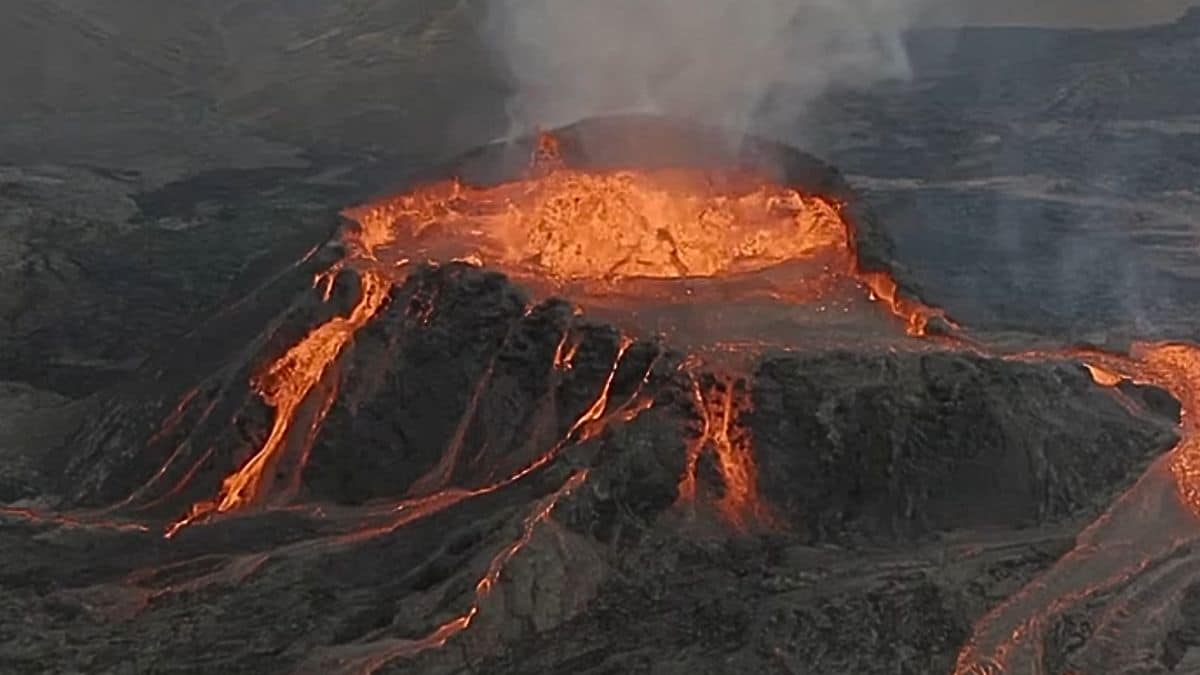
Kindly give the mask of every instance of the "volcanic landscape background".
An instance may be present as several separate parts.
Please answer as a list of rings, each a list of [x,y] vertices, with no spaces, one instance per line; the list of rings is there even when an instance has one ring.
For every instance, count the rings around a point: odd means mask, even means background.
[[[1117,673],[1200,672],[1200,327],[1200,10],[1167,24],[1117,30],[920,27],[953,3],[421,1],[212,0],[208,2],[9,0],[1,6],[0,279],[0,672],[233,673]]]

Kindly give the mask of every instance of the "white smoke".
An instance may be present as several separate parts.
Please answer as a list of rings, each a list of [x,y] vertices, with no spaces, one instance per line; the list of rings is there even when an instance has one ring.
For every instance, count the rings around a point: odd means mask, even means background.
[[[508,108],[515,131],[541,126],[557,126],[591,115],[625,111],[650,111],[680,115],[745,130],[769,93],[773,104],[801,113],[806,106],[832,86],[864,86],[883,79],[909,78],[911,68],[900,36],[917,18],[925,0],[491,0],[486,33],[511,70],[516,90]]]

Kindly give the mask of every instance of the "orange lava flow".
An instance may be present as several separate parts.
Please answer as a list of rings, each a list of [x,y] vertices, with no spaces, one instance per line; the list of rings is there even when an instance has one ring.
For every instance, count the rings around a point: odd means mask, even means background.
[[[1137,484],[1077,538],[1076,546],[1045,574],[996,607],[976,623],[973,634],[957,656],[954,675],[995,675],[1019,670],[1026,651],[1038,652],[1037,642],[1052,619],[1076,605],[1131,580],[1155,562],[1186,543],[1165,521],[1149,527],[1143,522],[1145,507],[1136,505]],[[1200,347],[1182,343],[1136,343],[1127,356],[1091,350],[1074,350],[1062,353],[1038,353],[1025,357],[1039,360],[1065,356],[1081,360],[1098,386],[1115,387],[1125,382],[1154,386],[1166,390],[1181,404],[1180,439],[1167,457],[1174,498],[1184,507],[1185,518],[1200,519]],[[1121,542],[1108,541],[1104,532],[1120,526],[1131,511],[1135,520],[1123,524],[1137,533],[1137,539],[1122,544],[1130,550],[1121,554]],[[1087,580],[1083,583],[1070,580],[1071,575]],[[1024,604],[1033,607],[1027,613],[1019,610]]]
[[[189,448],[186,441],[177,444],[172,452],[149,479],[122,500],[102,510],[101,513],[112,512],[133,504],[151,490],[165,477],[179,459],[184,456]],[[156,432],[144,444],[144,448],[151,448],[175,432],[201,389],[197,387],[187,391]],[[203,411],[193,425],[198,425],[207,420],[216,404],[214,399]]]
[[[804,303],[847,278],[900,322],[909,336],[930,336],[939,324],[957,330],[941,311],[906,296],[891,273],[866,267],[858,254],[856,233],[842,203],[739,170],[680,168],[585,171],[566,164],[552,135],[542,135],[527,176],[486,188],[452,180],[419,186],[403,194],[346,211],[358,226],[344,232],[347,257],[316,277],[315,284],[330,301],[338,271],[358,270],[361,295],[350,312],[317,326],[251,380],[251,386],[274,411],[272,427],[260,447],[223,480],[214,497],[197,503],[165,532],[168,538],[195,521],[293,497],[310,450],[338,391],[326,376],[357,332],[377,316],[410,260],[463,261],[496,269],[539,291],[621,295],[635,303],[704,301],[691,291],[716,281],[735,302],[756,284],[771,284],[764,296],[783,302]],[[384,535],[468,499],[501,490],[552,464],[568,446],[593,438],[614,421],[629,421],[654,404],[643,391],[651,372],[625,403],[612,404],[613,383],[633,340],[623,337],[596,397],[551,447],[519,468],[503,467],[482,486],[456,487],[451,484],[463,444],[493,374],[491,365],[481,378],[440,462],[414,482],[408,498],[370,526],[336,536],[340,544]],[[737,530],[777,522],[761,494],[750,432],[742,418],[751,409],[746,380],[728,375],[703,380],[690,369],[693,402],[700,427],[688,446],[678,489],[680,503],[696,502],[701,459],[711,456],[724,488],[715,505],[721,517]],[[1078,358],[1099,385],[1115,387],[1127,381],[1162,387],[1182,403],[1182,437],[1169,457],[1178,499],[1200,518],[1200,348],[1179,343],[1136,344],[1128,356],[1083,350],[1039,355],[1033,358]],[[1123,559],[1108,566],[1088,584],[1050,595],[1036,581],[1017,608],[1044,599],[1017,624],[999,622],[995,611],[977,623],[976,633],[988,639],[969,643],[958,656],[957,675],[1004,672],[1015,649],[1033,641],[1050,616],[1140,572],[1146,560],[1130,566]],[[587,469],[577,472],[523,520],[520,537],[490,560],[468,609],[418,640],[390,640],[359,664],[371,673],[393,660],[438,647],[472,625],[511,560],[532,540],[536,527],[548,520],[559,501],[586,481]],[[554,352],[553,371],[570,372],[581,346],[567,331]],[[267,558],[252,555],[223,572],[199,577],[195,585],[254,572]],[[171,467],[184,455],[180,446],[155,475],[122,506],[178,472]],[[169,436],[191,406],[189,394],[150,442]],[[210,449],[154,504],[181,491],[214,451]],[[430,323],[436,298],[414,297],[414,318],[422,325]],[[26,509],[0,509],[0,515],[42,519]],[[1083,545],[1063,559],[1085,559],[1094,552]],[[86,526],[90,524],[57,516],[57,523]],[[274,485],[280,474],[288,476],[287,486]]]
[[[530,543],[538,525],[548,520],[561,500],[582,485],[587,478],[588,470],[582,469],[571,475],[561,487],[549,496],[539,501],[534,510],[524,519],[519,538],[491,559],[484,574],[475,585],[473,602],[465,612],[445,622],[426,636],[416,640],[391,641],[378,653],[365,658],[356,669],[365,674],[374,673],[393,660],[412,656],[421,652],[442,647],[453,637],[470,627],[481,611],[484,602],[498,585],[506,567],[515,556]]]
[[[943,311],[928,306],[905,296],[900,292],[897,282],[889,273],[877,271],[866,271],[856,268],[855,274],[868,289],[873,300],[882,301],[893,315],[905,322],[907,334],[914,336],[926,336],[932,319],[939,318],[949,326],[957,329],[957,325],[950,321]]]
[[[610,405],[612,382],[632,341],[622,339],[612,366],[591,405],[577,417],[564,435],[549,449],[501,480],[473,489],[448,488],[426,495],[405,500],[393,509],[397,515],[391,522],[381,526],[362,529],[342,537],[342,541],[357,541],[377,537],[394,531],[415,521],[429,516],[451,507],[465,500],[496,492],[517,482],[552,463],[566,447],[573,443],[581,442],[593,437],[614,420],[628,421],[650,406],[644,397],[641,386],[625,401],[615,407]],[[649,380],[650,372],[648,368],[642,379],[642,386]]]
[[[496,357],[494,355],[477,383],[468,401],[467,407],[458,424],[447,448],[443,453],[437,465],[426,474],[415,481],[409,489],[409,494],[414,495],[427,494],[435,490],[448,487],[455,469],[471,424],[474,422],[481,399],[493,377]]]
[[[738,418],[750,408],[750,396],[743,383],[731,377],[720,378],[705,390],[697,378],[692,377],[693,400],[702,422],[697,437],[688,447],[684,471],[678,487],[679,501],[686,503],[694,502],[697,495],[697,477],[699,462],[706,449],[712,449],[724,486],[724,493],[717,503],[718,509],[727,522],[739,530],[746,530],[753,521],[772,523],[774,519],[758,491],[757,474],[750,432]]]
[[[39,524],[49,524],[72,528],[90,528],[107,530],[143,532],[148,531],[148,527],[139,523],[133,523],[114,520],[103,520],[84,517],[76,517],[68,514],[48,513],[43,513],[34,509],[18,507],[0,507],[0,517],[11,517]]]
[[[1084,360],[1094,380],[1102,386],[1115,386],[1126,380],[1138,384],[1152,385],[1168,391],[1181,405],[1181,439],[1172,452],[1172,470],[1181,500],[1200,518],[1200,347],[1183,343],[1135,343],[1128,357],[1095,352],[1082,352],[1078,355]]]
[[[189,390],[184,394],[178,404],[166,418],[155,434],[146,441],[146,446],[152,446],[165,437],[174,432],[183,418],[187,410],[191,403],[199,393],[199,388],[197,387]],[[164,470],[169,464],[164,466]]]
[[[192,507],[187,515],[172,525],[166,532],[168,539],[185,526],[211,514],[228,512],[249,506],[265,496],[270,487],[274,468],[284,448],[297,410],[355,332],[369,321],[383,305],[391,286],[387,279],[373,270],[366,270],[360,276],[361,289],[359,300],[348,317],[336,317],[319,326],[254,379],[253,386],[268,404],[275,408],[275,419],[268,437],[259,450],[238,470],[224,479],[218,495],[212,500],[199,502]]]

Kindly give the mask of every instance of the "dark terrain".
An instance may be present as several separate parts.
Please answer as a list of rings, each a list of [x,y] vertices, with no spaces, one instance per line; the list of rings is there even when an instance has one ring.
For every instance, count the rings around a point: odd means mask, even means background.
[[[1032,362],[935,349],[857,350],[844,345],[761,356],[744,378],[754,404],[741,421],[752,433],[768,520],[737,532],[710,507],[729,489],[705,460],[696,504],[679,504],[687,441],[698,422],[677,346],[644,337],[621,353],[618,332],[555,301],[538,301],[500,275],[461,264],[424,268],[390,291],[387,305],[339,362],[338,397],[313,447],[294,505],[191,526],[167,541],[161,529],[214,487],[270,429],[270,410],[248,388],[251,375],[314,326],[356,302],[353,272],[345,271],[325,304],[311,279],[336,259],[340,209],[404,185],[409,178],[506,131],[504,75],[470,36],[478,3],[216,1],[161,12],[147,0],[109,11],[82,0],[13,0],[0,8],[0,25],[20,27],[2,48],[0,125],[0,455],[0,552],[0,672],[352,672],[385,654],[384,673],[948,673],[977,620],[1056,563],[1094,519],[1176,441],[1179,405],[1158,388],[1126,386],[1118,399],[1069,358]],[[761,129],[836,165],[889,244],[886,262],[904,284],[982,337],[1005,346],[1095,344],[1121,350],[1131,339],[1200,339],[1200,11],[1168,26],[1108,32],[1020,29],[921,30],[908,36],[917,74],[913,82],[831,93],[793,123]],[[1165,626],[1137,636],[1147,655],[1137,672],[1199,672],[1200,619],[1188,548],[1153,573],[1186,575],[1162,607]],[[1068,673],[1108,645],[1100,620],[1113,597],[1135,610],[1138,586],[1131,581],[1049,618],[1038,672]],[[560,444],[558,457],[522,479],[408,522],[414,489],[456,443],[472,456],[446,478],[458,489],[493,484]],[[30,519],[17,509],[82,514],[134,495],[150,532]],[[648,410],[587,434],[572,427],[610,377],[612,405],[648,396]],[[168,494],[173,474],[139,492],[179,447],[197,467],[194,494]],[[472,625],[442,646],[417,652],[416,643],[476,606]],[[569,332],[581,345],[569,374],[555,371],[555,346]],[[22,57],[60,71],[58,79],[26,77]],[[506,563],[486,594],[476,586],[498,559]],[[413,310],[437,296],[437,311]]]

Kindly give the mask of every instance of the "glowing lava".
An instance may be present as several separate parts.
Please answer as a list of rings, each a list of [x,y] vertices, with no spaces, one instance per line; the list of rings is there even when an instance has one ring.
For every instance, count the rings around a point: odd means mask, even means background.
[[[1180,440],[1164,459],[1155,463],[1137,483],[1077,537],[1074,548],[1045,573],[993,609],[975,624],[972,635],[957,657],[954,675],[997,675],[1001,673],[1041,672],[1042,639],[1054,620],[1073,607],[1118,589],[1165,562],[1200,536],[1200,347],[1179,343],[1135,343],[1128,356],[1085,350],[1033,355],[1034,359],[1072,357],[1083,361],[1096,383],[1113,388],[1126,381],[1160,387],[1181,403]],[[1121,621],[1138,620],[1136,615],[1120,616]],[[1116,614],[1129,610],[1118,606]]]
[[[905,323],[909,334],[923,335],[931,318],[942,313],[903,296],[887,272],[863,270],[856,252],[855,233],[837,201],[773,183],[750,172],[688,169],[584,171],[566,167],[555,155],[554,144],[543,141],[536,152],[534,168],[526,178],[490,187],[472,187],[455,180],[431,184],[392,198],[346,211],[359,225],[358,241],[371,259],[467,259],[501,270],[535,289],[603,294],[619,293],[624,286],[676,300],[684,291],[672,287],[636,285],[636,281],[724,279],[736,286],[757,273],[784,268],[791,270],[783,287],[772,289],[770,296],[795,301],[815,297],[838,279],[854,279]]]
[[[538,525],[548,520],[561,499],[577,489],[586,480],[588,472],[584,469],[574,474],[555,492],[538,503],[533,511],[524,520],[519,538],[504,549],[490,561],[484,575],[476,582],[473,601],[465,612],[447,621],[424,637],[416,640],[399,640],[388,643],[353,669],[365,674],[374,673],[391,661],[443,646],[453,637],[470,627],[482,609],[483,603],[497,586],[507,565],[532,539]]]
[[[224,479],[216,499],[195,504],[186,516],[168,528],[167,537],[173,536],[181,527],[213,513],[222,513],[245,507],[264,497],[269,491],[275,467],[285,446],[297,410],[355,332],[369,321],[384,303],[391,286],[386,279],[373,270],[366,270],[360,276],[360,298],[348,317],[337,317],[319,326],[254,379],[252,385],[268,404],[275,408],[275,418],[270,434],[260,449],[238,470]],[[309,429],[307,442],[311,442],[313,431]]]
[[[784,304],[806,304],[847,282],[898,318],[909,335],[926,337],[935,318],[956,329],[941,312],[906,296],[889,272],[863,266],[854,227],[838,200],[776,183],[751,171],[689,168],[582,170],[565,162],[552,135],[538,141],[528,173],[509,182],[474,187],[456,179],[421,185],[401,195],[346,211],[357,224],[343,234],[347,256],[314,279],[329,301],[338,272],[353,270],[360,283],[358,300],[348,314],[323,322],[252,378],[250,387],[275,411],[271,428],[262,444],[222,481],[212,498],[198,502],[166,531],[169,538],[186,526],[219,514],[286,502],[297,495],[308,454],[337,395],[336,362],[358,332],[378,315],[394,286],[403,282],[410,260],[465,261],[499,270],[541,294],[621,295],[639,304],[705,302],[693,289],[720,286],[725,301],[762,296]],[[624,336],[595,398],[553,445],[501,479],[474,486],[451,485],[465,438],[493,376],[494,360],[479,381],[441,460],[411,486],[408,499],[369,516],[371,525],[339,532],[334,543],[348,544],[380,536],[469,499],[508,487],[553,463],[568,446],[594,437],[614,422],[629,421],[654,404],[647,392],[652,365],[629,399],[614,405],[612,385],[633,341]],[[1109,553],[1093,542],[1115,521],[1108,517],[1080,536],[1080,545],[1056,569],[980,621],[973,639],[958,657],[958,674],[1007,671],[1016,648],[1034,639],[1051,615],[1143,570],[1146,562]],[[775,519],[760,493],[752,440],[742,418],[751,409],[747,378],[733,373],[707,376],[692,363],[687,369],[698,424],[677,489],[681,503],[698,500],[698,473],[703,457],[711,457],[724,487],[715,504],[723,518],[740,531]],[[1093,352],[1046,353],[1038,358],[1080,358],[1098,384],[1113,387],[1127,380],[1165,388],[1184,405],[1182,438],[1169,460],[1177,496],[1196,516],[1200,511],[1200,348],[1178,344],[1138,344],[1129,357]],[[493,557],[475,587],[469,608],[420,639],[362,645],[372,653],[359,664],[369,672],[395,659],[440,646],[471,625],[512,559],[527,545],[561,499],[585,481],[587,469],[578,472],[523,520],[520,537]],[[149,482],[117,507],[135,502],[151,487],[191,466],[171,488],[142,508],[180,493],[214,451],[209,447],[195,464],[174,466],[186,453],[179,445]],[[252,573],[267,559],[265,554],[239,558],[228,569],[203,575],[183,590]],[[567,331],[558,344],[551,369],[555,377],[573,369],[580,345]],[[173,433],[191,403],[194,392],[185,397],[150,443]],[[413,312],[418,324],[428,325],[437,298],[413,297]],[[31,512],[6,508],[0,515],[41,517]],[[1160,535],[1162,551],[1174,544],[1168,533]],[[63,517],[55,523],[90,525]],[[1090,581],[1077,584],[1080,569]],[[317,545],[306,541],[294,550]]]
[[[1200,518],[1200,347],[1182,343],[1135,343],[1128,357],[1100,352],[1077,352],[1098,385],[1113,387],[1124,381],[1161,388],[1171,394],[1181,405],[1181,439],[1171,453],[1171,469],[1176,481],[1180,499]]]
[[[739,418],[750,409],[750,398],[745,380],[728,376],[718,378],[705,389],[694,375],[691,379],[693,400],[701,423],[696,437],[688,446],[685,469],[678,488],[680,502],[695,502],[697,495],[697,476],[701,457],[707,451],[713,451],[725,491],[717,503],[718,510],[729,523],[740,530],[746,530],[753,521],[772,523],[774,519],[758,491],[757,474],[749,430]]]

